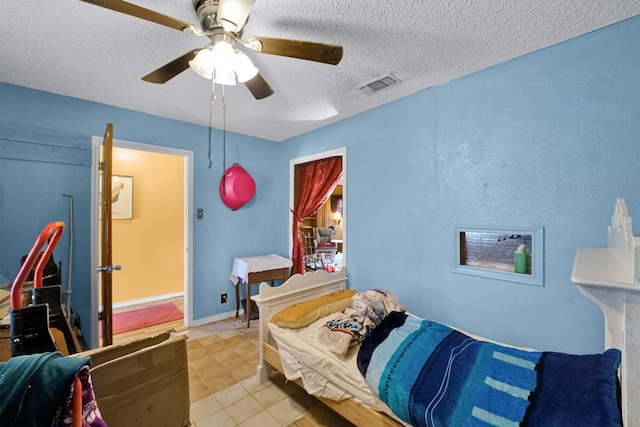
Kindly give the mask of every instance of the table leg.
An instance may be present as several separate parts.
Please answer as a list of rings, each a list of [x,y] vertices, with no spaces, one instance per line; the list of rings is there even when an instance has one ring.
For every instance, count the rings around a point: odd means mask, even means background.
[[[247,328],[251,327],[250,326],[251,310],[250,289],[250,285],[249,282],[247,282],[246,301],[246,312]]]
[[[240,301],[239,292],[239,287],[241,283],[240,280],[235,286],[236,307],[236,311],[235,316],[236,320],[238,318]]]

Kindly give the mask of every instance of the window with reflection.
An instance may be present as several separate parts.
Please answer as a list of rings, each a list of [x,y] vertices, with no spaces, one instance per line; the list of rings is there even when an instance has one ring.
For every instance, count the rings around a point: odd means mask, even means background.
[[[456,227],[455,232],[457,253],[454,271],[456,272],[505,280],[529,284],[543,285],[543,229],[513,228],[492,228]]]

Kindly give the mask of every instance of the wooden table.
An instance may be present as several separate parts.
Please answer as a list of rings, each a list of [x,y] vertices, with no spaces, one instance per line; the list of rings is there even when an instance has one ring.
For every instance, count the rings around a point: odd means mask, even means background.
[[[236,318],[238,317],[240,302],[240,297],[239,288],[242,283],[246,285],[246,311],[247,329],[250,325],[251,313],[251,285],[263,282],[270,282],[271,286],[275,286],[275,280],[287,281],[289,273],[289,269],[293,264],[291,260],[274,254],[262,256],[235,258],[232,269],[231,280],[235,287],[236,305]]]

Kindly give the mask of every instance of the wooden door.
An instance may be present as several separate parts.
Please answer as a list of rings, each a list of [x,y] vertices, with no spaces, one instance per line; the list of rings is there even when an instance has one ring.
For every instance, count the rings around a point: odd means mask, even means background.
[[[104,346],[112,344],[112,271],[121,269],[120,265],[113,265],[112,260],[112,160],[113,134],[113,125],[108,122],[101,146],[100,161],[99,222],[99,265],[96,272],[99,276],[99,286],[101,298],[102,310],[100,314],[102,336],[100,345]]]

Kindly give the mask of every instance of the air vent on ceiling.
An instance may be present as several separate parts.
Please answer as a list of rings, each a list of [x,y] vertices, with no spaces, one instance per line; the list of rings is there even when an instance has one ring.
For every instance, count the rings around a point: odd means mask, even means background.
[[[360,86],[359,89],[362,92],[366,94],[371,94],[378,91],[401,82],[397,77],[392,74],[388,74],[388,75],[378,78],[366,84]]]

